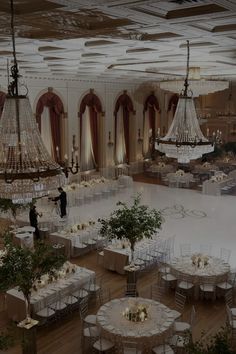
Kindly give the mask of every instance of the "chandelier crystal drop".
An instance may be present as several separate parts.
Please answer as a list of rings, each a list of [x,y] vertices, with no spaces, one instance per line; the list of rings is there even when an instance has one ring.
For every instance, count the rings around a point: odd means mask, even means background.
[[[177,159],[179,163],[188,163],[192,160],[199,158],[204,154],[212,152],[214,149],[214,142],[208,140],[202,133],[199,124],[191,92],[188,88],[189,84],[188,80],[189,70],[189,41],[187,41],[187,67],[186,76],[184,84],[184,89],[181,93],[178,102],[175,114],[171,125],[166,136],[162,138],[158,136],[155,144],[155,148],[166,155],[168,157]]]
[[[14,17],[13,0],[11,0],[11,23],[14,63],[11,69],[11,75],[13,79],[9,86],[0,123],[0,198],[10,199],[16,203],[23,203],[31,201],[34,198],[41,197],[48,194],[49,190],[53,189],[64,184],[65,180],[64,175],[61,168],[50,156],[42,141],[40,133],[27,96],[18,95],[18,81],[19,75],[15,47],[14,22]]]

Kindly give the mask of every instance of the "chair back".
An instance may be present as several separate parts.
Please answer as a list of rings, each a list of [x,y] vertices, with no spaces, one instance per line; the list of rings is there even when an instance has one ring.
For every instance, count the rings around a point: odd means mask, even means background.
[[[182,313],[183,312],[186,301],[186,296],[182,294],[177,291],[175,293],[175,305],[177,310]]]
[[[109,288],[105,288],[101,287],[99,290],[98,295],[98,297],[100,305],[102,305],[110,301],[111,299],[111,295],[110,290]]]
[[[212,248],[212,244],[201,244],[200,247],[200,252],[201,254],[210,256],[211,254]]]
[[[182,257],[185,256],[189,256],[191,253],[191,244],[183,243],[185,244],[180,244],[180,253]]]
[[[156,284],[155,284],[151,286],[151,298],[155,301],[161,302],[161,300],[165,292],[165,288]]]
[[[194,325],[196,317],[196,311],[194,306],[193,305],[191,310],[190,317],[190,323],[191,329],[193,325]]]
[[[130,340],[128,341],[123,341],[122,344],[122,354],[139,354],[140,352],[140,350],[137,342],[135,341]]]
[[[83,319],[87,316],[88,312],[88,298],[87,297],[83,298],[80,302],[79,307],[79,311],[81,320],[85,320]]]
[[[228,263],[231,255],[231,250],[225,249],[226,248],[221,248],[220,253],[220,257],[222,261]]]
[[[130,297],[136,297],[137,295],[137,288],[136,283],[127,283],[125,287],[125,296]]]
[[[225,298],[226,306],[227,304],[230,309],[233,305],[233,292],[231,288],[230,290],[228,290],[225,294]]]

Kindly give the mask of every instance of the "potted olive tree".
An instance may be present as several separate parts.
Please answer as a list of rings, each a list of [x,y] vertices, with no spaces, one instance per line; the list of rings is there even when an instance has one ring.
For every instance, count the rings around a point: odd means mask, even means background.
[[[5,249],[1,256],[0,273],[0,290],[6,290],[13,286],[17,286],[19,291],[23,293],[26,305],[26,319],[30,321],[30,298],[32,289],[36,281],[40,280],[41,276],[47,273],[51,276],[54,276],[57,269],[61,268],[65,261],[65,257],[61,255],[56,255],[53,251],[52,247],[42,242],[36,242],[33,250],[28,248],[22,247],[14,244],[9,234],[5,235]]]
[[[163,219],[160,212],[155,209],[151,209],[146,205],[141,205],[141,195],[139,194],[133,198],[133,202],[130,206],[125,203],[120,201],[116,204],[119,207],[113,211],[108,219],[98,219],[101,224],[100,234],[106,237],[110,240],[115,239],[121,240],[125,240],[129,241],[131,252],[131,264],[133,264],[134,256],[134,251],[136,242],[140,241],[144,238],[152,238],[156,231],[161,228],[162,223]]]
[[[16,287],[23,293],[26,307],[26,319],[19,324],[20,327],[27,330],[38,322],[31,319],[30,302],[31,292],[34,285],[38,280],[39,282],[42,275],[47,274],[52,277],[56,275],[56,271],[61,268],[65,260],[64,256],[55,254],[51,246],[47,245],[40,241],[35,243],[34,250],[13,244],[11,237],[8,233],[5,237],[5,249],[1,252],[0,263],[0,290],[6,290],[12,287]],[[34,336],[30,337],[25,331],[23,335],[22,349],[24,354],[36,354],[36,337]],[[28,335],[29,339],[25,340]]]

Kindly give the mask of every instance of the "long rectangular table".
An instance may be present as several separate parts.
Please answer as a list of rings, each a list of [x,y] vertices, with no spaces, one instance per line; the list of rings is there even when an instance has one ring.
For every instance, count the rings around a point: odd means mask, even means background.
[[[32,292],[31,298],[30,300],[32,313],[38,312],[46,301],[47,297],[55,293],[63,290],[63,294],[69,293],[72,283],[74,289],[80,289],[89,283],[91,279],[95,278],[95,272],[88,269],[76,266],[75,273],[71,273],[64,278],[57,280],[56,282],[50,283],[41,288],[36,291]],[[26,314],[25,307],[25,303],[23,293],[17,290],[19,289],[14,288],[7,291],[6,296],[7,312],[9,319],[17,322],[21,321],[25,318]]]

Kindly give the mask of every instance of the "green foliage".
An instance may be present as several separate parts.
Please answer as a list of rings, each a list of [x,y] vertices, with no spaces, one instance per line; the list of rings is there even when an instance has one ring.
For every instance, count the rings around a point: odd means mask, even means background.
[[[7,213],[5,212],[11,211],[13,217],[16,218],[17,211],[22,210],[29,209],[31,204],[34,204],[35,202],[33,199],[32,203],[20,204],[14,204],[11,199],[4,199],[0,198],[0,212]]]
[[[13,345],[13,338],[10,334],[6,332],[2,332],[1,334],[0,332],[0,350],[5,350],[9,348],[9,347]]]
[[[223,145],[223,149],[227,152],[234,152],[232,153],[236,154],[236,142],[228,142]]]
[[[5,241],[5,246],[6,254],[1,258],[2,264],[0,267],[0,289],[5,290],[13,286],[17,286],[20,291],[22,291],[25,297],[30,298],[31,290],[35,281],[39,280],[42,275],[48,273],[53,276],[54,276],[56,270],[62,266],[65,260],[65,257],[60,255],[55,255],[51,246],[47,245],[40,241],[35,244],[34,250],[13,244],[10,236],[6,234]]]
[[[189,336],[189,342],[187,339],[186,343],[185,348],[187,354],[235,354],[236,352],[236,351],[232,350],[231,345],[230,335],[231,331],[228,327],[224,327],[217,333],[209,338],[207,341],[203,339],[204,332],[202,335],[201,339],[197,341],[193,342],[191,339],[191,336]]]
[[[107,237],[108,239],[112,239],[116,238],[119,240],[125,239],[129,240],[132,251],[136,242],[141,240],[145,237],[146,238],[151,238],[158,228],[160,230],[163,219],[159,211],[152,209],[145,205],[140,205],[141,198],[140,194],[134,198],[133,204],[129,207],[126,203],[120,202],[120,201],[116,204],[119,208],[112,212],[109,219],[98,219],[102,226],[100,230],[100,234]]]

